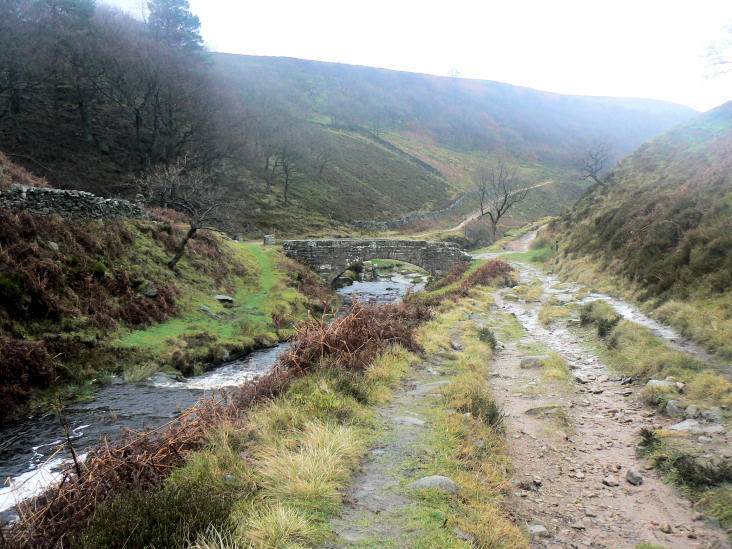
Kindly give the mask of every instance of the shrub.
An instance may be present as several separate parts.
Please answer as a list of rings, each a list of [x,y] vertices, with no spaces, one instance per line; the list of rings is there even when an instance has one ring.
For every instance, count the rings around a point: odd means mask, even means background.
[[[23,312],[27,306],[29,299],[26,292],[25,285],[25,277],[21,274],[17,272],[11,271],[12,272],[0,273],[0,305],[4,307],[9,311],[15,314],[19,314]]]
[[[22,341],[9,338],[0,338],[0,420],[18,404],[26,400],[34,388],[46,388],[56,380],[56,373],[52,358],[49,355],[43,343],[39,342]]]
[[[483,327],[479,328],[478,333],[478,339],[483,342],[488,344],[491,348],[491,349],[495,351],[498,345],[498,342],[492,330],[488,327]]]
[[[444,390],[447,405],[462,413],[468,413],[481,420],[488,425],[499,429],[503,429],[503,414],[488,390],[486,381],[481,377],[475,374],[462,374],[455,379],[452,384]]]
[[[211,527],[221,530],[225,527],[232,504],[231,499],[212,491],[208,486],[197,483],[179,485],[168,484],[162,488],[148,492],[137,490],[121,494],[101,506],[80,538],[80,546],[88,548],[157,547],[186,548],[191,535]]]
[[[618,323],[623,318],[610,305],[602,301],[593,301],[584,305],[580,312],[580,321],[583,326],[594,323],[597,327],[597,332],[600,337],[606,337]]]

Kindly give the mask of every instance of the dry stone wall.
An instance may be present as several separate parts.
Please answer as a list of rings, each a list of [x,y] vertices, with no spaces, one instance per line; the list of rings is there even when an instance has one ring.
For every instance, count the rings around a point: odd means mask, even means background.
[[[144,212],[140,206],[127,200],[104,198],[85,191],[56,189],[24,186],[16,184],[7,189],[0,190],[0,207],[15,211],[24,210],[36,215],[58,214],[62,217],[82,220],[91,219],[111,220],[115,219],[144,217]]]

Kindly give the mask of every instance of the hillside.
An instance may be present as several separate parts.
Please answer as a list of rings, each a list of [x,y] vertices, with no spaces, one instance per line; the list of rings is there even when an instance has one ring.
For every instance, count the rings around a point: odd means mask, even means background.
[[[651,137],[694,115],[692,109],[660,101],[566,96],[493,82],[441,77],[314,61],[182,51],[158,40],[145,23],[101,5],[83,11],[14,2],[14,9],[0,23],[0,145],[9,158],[61,188],[78,188],[106,196],[135,196],[134,176],[156,164],[168,164],[184,157],[216,175],[215,182],[232,202],[243,199],[247,207],[236,211],[228,231],[253,233],[273,229],[283,234],[342,230],[348,221],[360,219],[390,220],[413,211],[442,209],[468,189],[470,175],[479,163],[504,155],[515,161],[527,182],[555,181],[537,193],[518,217],[529,218],[565,210],[584,189],[572,166],[589,142],[606,141],[620,157]]]
[[[0,208],[0,423],[36,406],[42,411],[59,400],[87,397],[114,373],[127,381],[139,381],[159,371],[189,376],[234,357],[288,338],[296,321],[305,316],[306,309],[322,309],[319,299],[324,297],[313,275],[274,249],[235,242],[221,234],[202,230],[194,234],[175,273],[165,265],[188,228],[174,211],[155,210],[148,219],[96,220],[83,221],[63,219],[56,215],[32,215],[26,211],[13,212]],[[0,168],[16,182],[43,182],[0,157]],[[218,293],[232,296],[232,303],[223,303],[214,298]]]
[[[595,186],[567,213],[549,227],[560,240],[562,252],[558,263],[565,271],[579,274],[590,266],[597,272],[613,274],[619,283],[651,307],[658,307],[657,316],[727,356],[732,356],[732,347],[727,337],[732,327],[730,288],[732,284],[732,101],[646,143],[609,173],[603,186]]]

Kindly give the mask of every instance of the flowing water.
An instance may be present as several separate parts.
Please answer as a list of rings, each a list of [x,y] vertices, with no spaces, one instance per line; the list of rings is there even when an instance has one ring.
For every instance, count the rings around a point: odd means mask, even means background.
[[[533,279],[541,283],[545,295],[554,296],[558,301],[566,303],[576,303],[582,305],[594,301],[603,301],[611,305],[616,312],[624,318],[647,328],[658,337],[665,341],[668,346],[691,355],[703,362],[705,366],[713,369],[729,378],[730,374],[730,363],[720,357],[710,353],[699,344],[685,337],[669,326],[658,322],[641,311],[637,306],[619,298],[596,292],[580,297],[584,288],[577,284],[561,281],[553,274],[521,262],[512,262],[513,266],[518,270],[524,283]],[[533,333],[544,329],[538,319],[538,309],[529,307],[528,311],[523,309],[520,317],[525,328]],[[519,240],[515,241],[518,245],[516,251],[526,251],[536,231]],[[478,258],[494,258],[510,252],[486,253],[474,256]],[[517,309],[512,304],[509,309]]]
[[[207,393],[231,388],[268,371],[280,354],[289,348],[289,343],[283,343],[275,347],[254,352],[241,359],[222,365],[201,375],[179,381],[169,376],[158,374],[141,383],[126,383],[117,378],[97,391],[92,400],[71,404],[66,407],[66,416],[70,427],[72,444],[78,451],[96,444],[101,438],[117,439],[128,429],[139,430],[160,426],[174,419],[183,411],[191,407]],[[0,513],[11,520],[14,516],[11,510],[19,500],[27,499],[61,477],[60,470],[68,463],[68,449],[64,447],[65,436],[57,417],[53,415],[41,418],[28,418],[11,423],[0,428],[0,477],[4,482],[0,488]],[[364,302],[386,303],[399,301],[407,292],[421,289],[424,285],[420,277],[399,274],[373,282],[358,282],[338,290],[347,306],[356,298]]]

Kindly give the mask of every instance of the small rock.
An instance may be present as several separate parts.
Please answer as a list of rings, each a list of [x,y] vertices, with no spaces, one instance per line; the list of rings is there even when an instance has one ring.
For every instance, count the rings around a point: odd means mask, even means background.
[[[454,530],[457,537],[462,540],[468,542],[472,544],[474,539],[474,537],[471,533],[464,531],[457,527],[456,526]]]
[[[213,316],[214,314],[212,310],[208,306],[204,305],[202,305],[201,307],[200,305],[200,310],[208,314]]]
[[[666,404],[664,408],[664,413],[669,417],[675,418],[676,417],[681,417],[683,413],[683,409],[679,400],[669,400]]]
[[[223,478],[224,482],[229,483],[231,484],[236,483],[236,479],[233,475],[229,474],[223,476]]]
[[[667,534],[673,533],[672,532],[672,528],[670,524],[671,523],[665,522],[660,525],[659,529],[663,532]]]
[[[521,359],[520,366],[522,368],[526,368],[539,367],[543,366],[544,362],[551,359],[551,357],[544,355],[540,355],[538,356],[532,356],[526,357]]]
[[[417,490],[426,489],[437,490],[452,494],[457,493],[457,488],[454,482],[450,478],[439,475],[433,475],[431,476],[424,477],[412,483],[412,489]]]
[[[575,478],[576,478],[581,480],[585,478],[585,474],[581,471],[578,471],[574,473]]]
[[[537,487],[541,487],[543,483],[542,479],[540,477],[536,476],[534,476],[532,480],[533,480],[533,482]]]
[[[47,243],[49,247],[50,248],[54,251],[58,252],[59,251],[59,247],[57,243],[52,241],[48,241],[48,243]]]
[[[158,296],[158,290],[152,282],[144,282],[140,289],[140,293],[145,296],[150,298],[154,298]]]
[[[688,405],[684,411],[684,417],[688,419],[690,418],[693,419],[698,417],[700,413],[699,407],[695,405]]]
[[[676,388],[675,382],[668,380],[658,380],[652,379],[647,382],[646,387],[671,387]]]
[[[585,526],[582,520],[580,519],[572,524],[571,527],[572,529],[579,530],[585,530],[586,527]]]
[[[609,487],[614,487],[619,486],[619,481],[618,483],[617,479],[612,476],[606,476],[602,481],[603,484]]]
[[[457,342],[453,340],[451,340],[450,343],[451,348],[455,351],[462,351],[464,347]]]
[[[641,474],[637,471],[633,469],[628,469],[626,476],[626,480],[631,484],[635,486],[639,486],[643,484],[643,478]]]
[[[540,538],[549,538],[550,534],[544,525],[540,524],[529,524],[527,527],[528,534],[531,539]]]
[[[710,443],[714,440],[711,437],[700,435],[697,440],[701,443]]]
[[[234,304],[234,298],[230,296],[221,294],[217,295],[215,295],[214,298],[215,299],[221,303],[226,307],[228,308],[233,306]]]

